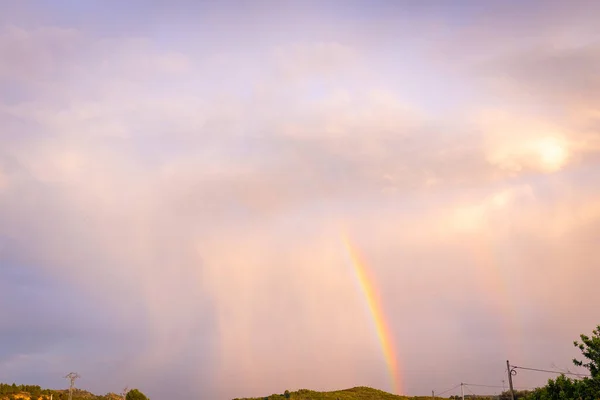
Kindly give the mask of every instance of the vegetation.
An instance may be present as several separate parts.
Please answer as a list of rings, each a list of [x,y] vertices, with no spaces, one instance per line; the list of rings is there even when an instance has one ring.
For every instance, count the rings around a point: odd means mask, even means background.
[[[0,383],[0,397],[10,397],[10,395],[17,395],[21,393],[28,393],[34,397],[40,397],[44,392],[40,386],[32,385],[16,385],[14,382],[12,385]]]
[[[600,324],[593,332],[591,338],[584,334],[580,335],[581,341],[575,341],[574,345],[582,352],[583,360],[573,359],[574,365],[584,367],[589,371],[590,376],[577,379],[568,378],[565,375],[561,375],[555,379],[550,379],[545,387],[534,390],[531,394],[527,396],[526,400],[565,400],[569,399],[580,400],[595,400],[600,399]]]
[[[53,400],[68,400],[68,389],[62,390],[43,389],[39,386],[35,385],[21,385],[0,383],[0,400],[49,400],[51,395]],[[73,400],[122,400],[122,396],[112,393],[108,393],[104,395],[96,395],[84,390],[78,389],[73,389]],[[126,400],[148,400],[147,396],[135,389],[129,392],[136,392],[132,395],[138,397],[131,397],[127,396]]]
[[[394,395],[383,391],[367,387],[355,387],[355,388],[337,391],[325,392],[320,392],[303,389],[293,392],[287,390],[282,394],[274,394],[270,396],[251,399],[234,399],[237,400],[282,400],[286,399],[297,400],[405,400],[409,399],[416,400],[431,400],[431,397],[410,397]]]
[[[127,391],[126,400],[148,400],[148,398],[141,392],[137,389],[133,389],[128,392]]]

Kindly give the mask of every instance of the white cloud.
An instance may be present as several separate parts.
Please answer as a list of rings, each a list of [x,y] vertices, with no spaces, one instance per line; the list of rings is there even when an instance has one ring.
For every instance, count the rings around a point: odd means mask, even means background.
[[[380,89],[373,81],[352,79],[368,61],[354,49],[333,42],[283,47],[262,71],[279,70],[284,76],[270,77],[256,71],[255,79],[233,90],[225,79],[202,86],[226,64],[160,50],[147,40],[96,40],[76,32],[50,29],[37,32],[10,30],[2,37],[2,47],[16,54],[18,45],[28,49],[19,61],[2,64],[3,77],[33,78],[39,84],[32,101],[2,104],[3,117],[24,122],[25,132],[14,130],[0,132],[7,145],[0,147],[0,163],[11,166],[10,185],[0,169],[0,236],[9,236],[21,246],[17,259],[38,262],[42,270],[84,288],[87,296],[118,314],[117,322],[143,327],[146,352],[136,353],[128,368],[141,376],[177,360],[191,348],[216,351],[197,363],[210,363],[218,373],[210,384],[246,395],[297,387],[349,387],[376,366],[384,373],[377,342],[337,237],[339,220],[348,224],[369,256],[394,322],[397,338],[417,337],[425,319],[454,319],[456,333],[467,317],[460,313],[476,298],[470,290],[455,292],[464,279],[475,284],[478,266],[469,257],[484,232],[497,247],[515,245],[515,232],[547,245],[562,235],[576,240],[582,227],[599,219],[596,191],[583,192],[578,178],[569,175],[584,141],[567,126],[533,116],[486,115],[478,121],[481,134],[471,135],[460,131],[463,127],[436,120],[393,91]],[[553,264],[554,278],[571,273],[564,262],[571,249],[567,242],[555,251],[564,258]],[[296,82],[328,79],[322,93],[314,94]],[[436,310],[436,300],[426,286],[455,308],[453,312]],[[51,66],[21,74],[19,65],[37,61]],[[535,252],[509,250],[521,262]],[[546,292],[535,281],[530,291],[542,297]],[[545,189],[561,200],[556,204],[546,198]],[[385,387],[387,379],[365,381]],[[533,268],[524,275],[532,279],[540,270]],[[505,261],[512,272],[521,264]],[[552,185],[563,177],[564,187]]]

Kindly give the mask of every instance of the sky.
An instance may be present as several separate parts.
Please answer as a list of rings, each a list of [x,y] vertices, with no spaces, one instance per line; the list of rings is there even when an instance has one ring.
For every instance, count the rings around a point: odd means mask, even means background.
[[[592,1],[401,1],[157,1],[2,0],[0,8],[0,380],[65,389],[67,372],[79,372],[77,386],[101,394],[135,386],[154,399],[228,399],[301,389],[332,390],[366,385],[391,392],[390,359],[396,364],[402,394],[428,395],[464,382],[502,387],[508,358],[515,366],[577,371],[570,361],[578,355],[571,342],[598,325],[600,210],[600,3]],[[514,386],[528,388],[544,384],[552,375],[520,370]],[[348,242],[371,278],[359,282]],[[385,323],[388,347],[382,345],[381,323]],[[502,389],[477,387],[478,393],[493,393]]]

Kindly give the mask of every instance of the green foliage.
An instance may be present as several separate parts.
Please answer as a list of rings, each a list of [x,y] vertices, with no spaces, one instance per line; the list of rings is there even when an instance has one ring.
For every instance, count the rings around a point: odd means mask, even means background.
[[[584,360],[573,359],[573,363],[577,366],[581,366],[586,368],[590,371],[591,377],[586,377],[582,379],[572,379],[561,375],[555,379],[550,379],[545,387],[539,388],[534,391],[525,400],[595,400],[600,399],[600,325],[593,332],[591,338],[584,334],[580,335],[581,342],[575,341],[574,344],[582,353]]]
[[[0,383],[0,395],[11,394],[24,393],[34,394],[38,396],[42,393],[41,387],[36,385],[16,385],[14,382],[12,385]]]
[[[43,389],[37,385],[21,385],[0,383],[0,400],[14,400],[18,397],[28,397],[32,400],[49,400],[51,394],[54,400],[68,400],[68,390],[57,390]],[[87,391],[75,388],[73,392],[73,400],[121,400],[121,396],[111,393],[101,396],[95,395]],[[133,395],[133,400],[149,400],[145,395],[138,390],[134,390],[132,394],[127,396],[127,400],[131,400]]]
[[[591,400],[595,399],[592,393],[588,393],[587,387],[583,380],[575,380],[561,375],[555,379],[550,379],[545,387],[539,388],[532,392],[532,393],[527,400],[544,400],[583,399],[581,400],[587,399]]]
[[[251,399],[238,399],[241,400],[282,400],[286,399],[297,400],[410,400],[431,400],[431,397],[414,397],[398,396],[382,391],[366,387],[357,387],[351,389],[328,392],[320,392],[303,389],[293,392],[286,390],[283,395],[274,394],[270,396],[262,397]]]
[[[133,389],[129,391],[126,396],[126,400],[148,400],[148,398],[141,392],[137,389]]]
[[[600,377],[600,324],[593,331],[592,337],[582,334],[580,336],[581,342],[575,341],[574,345],[580,349],[587,362],[574,359],[573,363],[578,366],[582,366],[586,368],[590,371],[591,377],[596,379]]]

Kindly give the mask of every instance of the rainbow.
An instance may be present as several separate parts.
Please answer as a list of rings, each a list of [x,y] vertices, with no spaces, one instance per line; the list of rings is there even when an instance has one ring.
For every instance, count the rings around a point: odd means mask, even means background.
[[[343,235],[343,241],[351,260],[362,291],[367,301],[370,312],[375,325],[377,334],[388,369],[390,375],[392,391],[396,394],[401,394],[402,390],[402,383],[396,353],[393,342],[391,333],[384,314],[380,298],[373,280],[358,250],[352,245],[347,236]]]
[[[506,349],[506,358],[516,357],[523,352],[520,341],[521,333],[519,322],[520,319],[513,298],[510,288],[510,282],[507,281],[506,274],[502,274],[502,268],[499,262],[499,255],[494,246],[492,240],[487,233],[479,233],[477,237],[471,240],[473,252],[472,255],[477,267],[475,276],[478,281],[483,287],[488,296],[494,301],[498,311],[498,315],[502,318],[502,324]]]

